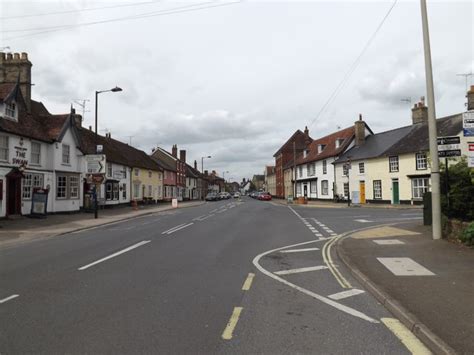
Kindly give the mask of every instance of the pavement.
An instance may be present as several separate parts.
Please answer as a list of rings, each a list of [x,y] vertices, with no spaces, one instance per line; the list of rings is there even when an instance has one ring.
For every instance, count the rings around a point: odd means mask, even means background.
[[[306,204],[297,204],[296,200],[290,203],[285,199],[273,198],[273,203],[292,206],[295,205],[306,207],[325,208],[335,208],[339,209],[344,208],[367,208],[372,209],[376,208],[383,209],[400,209],[404,210],[409,209],[413,209],[418,210],[424,207],[421,205],[406,205],[402,204],[398,205],[386,204],[352,204],[348,207],[347,202],[338,202],[319,200],[308,200]]]
[[[421,212],[408,210],[311,208],[288,206],[243,198],[242,201],[232,200],[206,203],[192,207],[158,212],[48,238],[40,236],[0,249],[0,353],[10,354],[25,353],[69,353],[73,354],[94,353],[231,354],[254,353],[285,354],[289,353],[334,354],[362,353],[367,354],[429,354],[429,348],[375,297],[339,258],[336,252],[336,242],[358,230],[399,223],[421,223]],[[394,230],[377,232],[387,234]]]
[[[415,333],[437,353],[451,353],[470,354],[474,353],[474,293],[474,249],[444,240],[432,241],[431,236],[431,229],[416,222],[387,227],[380,227],[351,234],[339,242],[338,247],[339,254],[352,273],[367,289],[371,290],[378,300],[404,321],[405,325]]]
[[[95,219],[93,213],[78,212],[67,214],[53,214],[49,215],[45,218],[31,218],[26,216],[8,220],[4,219],[0,221],[0,249],[17,244],[46,237],[53,237],[73,232],[130,219],[175,209],[171,206],[171,202],[164,202],[156,205],[146,205],[140,206],[135,210],[129,206],[116,206],[112,208],[102,209],[99,212],[99,218]],[[202,201],[188,201],[178,203],[178,208],[192,207],[205,203]]]

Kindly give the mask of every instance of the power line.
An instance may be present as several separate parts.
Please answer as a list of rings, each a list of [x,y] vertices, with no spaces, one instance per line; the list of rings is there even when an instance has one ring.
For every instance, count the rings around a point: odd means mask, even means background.
[[[166,10],[162,10],[157,12],[153,12],[119,18],[97,21],[86,23],[71,25],[57,26],[51,29],[23,35],[10,37],[3,39],[8,40],[24,38],[40,35],[41,34],[55,32],[74,28],[79,27],[89,26],[106,23],[122,21],[139,19],[151,17],[155,17],[162,16],[179,13],[192,12],[212,8],[227,6],[236,4],[241,2],[244,0],[239,0],[232,2],[226,3],[207,6],[195,7],[200,5],[212,3],[213,2],[208,2],[197,4],[184,6]],[[188,8],[193,7],[195,8]]]
[[[316,116],[309,125],[310,127],[316,122],[323,112],[336,97],[343,88],[350,77],[357,67],[363,55],[366,51],[380,30],[395,6],[398,0],[394,0],[393,4],[391,6],[376,29],[367,42],[358,56],[352,64],[349,69],[346,73],[341,81],[336,87],[328,99],[322,107]]]
[[[118,8],[147,5],[151,5],[159,2],[155,0],[150,1],[137,3],[133,3],[117,5],[107,6],[89,8],[85,8],[72,10],[66,10],[46,13],[32,14],[20,15],[12,16],[0,17],[0,20],[8,20],[25,18],[38,17],[64,14],[84,12]]]

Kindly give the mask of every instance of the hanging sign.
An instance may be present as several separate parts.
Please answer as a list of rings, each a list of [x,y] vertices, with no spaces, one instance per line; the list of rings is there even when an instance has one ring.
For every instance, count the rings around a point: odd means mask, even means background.
[[[49,191],[48,189],[38,188],[34,188],[32,194],[31,215],[35,217],[45,217],[47,213],[47,209],[48,195]]]

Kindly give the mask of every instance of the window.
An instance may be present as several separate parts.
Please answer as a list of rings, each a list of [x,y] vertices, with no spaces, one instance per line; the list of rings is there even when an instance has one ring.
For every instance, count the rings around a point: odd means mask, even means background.
[[[318,193],[317,192],[317,184],[316,182],[312,182],[311,184],[310,182],[310,192],[314,194]]]
[[[122,178],[125,179],[127,178],[127,168],[125,167],[123,167],[122,174]]]
[[[31,199],[32,194],[35,187],[42,188],[43,186],[43,174],[31,174],[27,173],[23,178],[22,183],[22,191],[21,196],[24,200],[28,200]]]
[[[134,172],[135,176],[139,176],[139,169],[134,169]]]
[[[152,195],[152,185],[148,185],[148,197],[152,197],[153,193]]]
[[[322,180],[321,183],[321,194],[324,195],[328,195],[328,181],[326,180]]]
[[[112,177],[113,176],[113,172],[112,165],[111,163],[106,163],[107,165],[107,175],[108,177]]]
[[[152,171],[148,171],[148,177],[151,178],[152,176]]]
[[[9,137],[7,136],[0,136],[0,160],[4,161],[8,161],[9,155]]]
[[[416,156],[416,170],[426,170],[427,168],[427,158],[425,153],[417,153]]]
[[[360,174],[364,174],[365,172],[365,166],[363,162],[361,163],[359,163],[359,172]]]
[[[72,199],[79,198],[79,180],[78,176],[69,176],[69,197]]]
[[[133,186],[133,197],[135,198],[139,198],[140,194],[140,184],[138,183],[134,183]],[[136,171],[138,170],[136,169],[135,169]]]
[[[414,199],[419,199],[423,198],[424,193],[428,191],[429,191],[429,178],[416,178],[412,179],[412,195]]]
[[[124,182],[122,185],[122,198],[125,199],[127,198],[127,186]],[[126,172],[126,170],[123,171]]]
[[[393,157],[389,157],[389,171],[392,172],[398,172],[399,170],[399,161],[398,156],[391,156]]]
[[[114,182],[113,185],[113,199],[115,200],[119,200],[119,184],[118,182]]]
[[[16,118],[16,106],[14,102],[10,103],[5,103],[5,115],[10,118]]]
[[[65,164],[70,164],[70,146],[65,144],[63,144],[62,147],[62,163]]]
[[[41,144],[37,142],[31,142],[31,164],[34,164],[39,165],[41,162]]]
[[[343,164],[343,174],[344,176],[348,176],[349,174],[349,168],[347,164]]]
[[[304,167],[300,166],[298,168],[298,176],[301,178],[303,175],[303,168]]]
[[[349,196],[349,183],[344,183],[344,196],[347,197]]]
[[[299,182],[297,185],[297,194],[301,194],[301,185]]]
[[[318,154],[320,153],[325,149],[326,145],[324,144],[319,144],[318,147]]]
[[[67,197],[67,177],[65,176],[58,175],[57,178],[57,184],[56,195],[57,199],[66,199]]]
[[[327,161],[325,160],[323,160],[322,165],[323,170],[323,174],[327,174]]]
[[[374,180],[373,183],[373,193],[374,199],[382,199],[382,184],[381,180]]]
[[[106,200],[112,200],[112,184],[111,182],[107,182],[106,185]]]

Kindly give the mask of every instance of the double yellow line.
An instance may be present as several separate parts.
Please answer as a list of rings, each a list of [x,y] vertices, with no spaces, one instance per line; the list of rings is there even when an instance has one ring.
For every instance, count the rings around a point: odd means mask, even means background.
[[[349,282],[340,272],[337,268],[332,259],[331,254],[331,247],[344,235],[340,235],[333,238],[328,242],[324,246],[322,251],[323,259],[326,264],[331,272],[342,288],[353,288]]]

